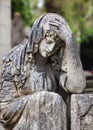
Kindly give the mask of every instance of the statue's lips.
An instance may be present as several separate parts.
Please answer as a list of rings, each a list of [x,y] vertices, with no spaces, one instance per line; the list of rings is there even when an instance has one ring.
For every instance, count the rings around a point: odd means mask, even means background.
[[[50,53],[52,51],[44,50],[48,53]]]
[[[52,51],[46,50],[43,51],[43,52],[46,56],[47,57],[51,55],[52,53]]]

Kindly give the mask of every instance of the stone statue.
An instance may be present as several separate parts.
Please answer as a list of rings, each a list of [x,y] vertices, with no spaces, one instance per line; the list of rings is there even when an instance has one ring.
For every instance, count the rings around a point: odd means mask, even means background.
[[[51,130],[67,130],[66,125],[66,103],[63,95],[67,93],[82,93],[86,85],[85,77],[83,71],[76,45],[73,41],[72,33],[67,23],[64,18],[57,14],[49,13],[45,14],[36,20],[31,30],[31,32],[27,39],[17,46],[10,51],[10,53],[3,58],[3,67],[1,87],[0,94],[0,130]]]

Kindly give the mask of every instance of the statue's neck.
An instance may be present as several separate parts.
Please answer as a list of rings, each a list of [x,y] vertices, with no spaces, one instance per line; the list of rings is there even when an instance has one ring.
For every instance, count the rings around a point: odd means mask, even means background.
[[[38,71],[45,71],[48,63],[47,62],[48,58],[46,58],[40,55],[42,54],[38,53],[40,52],[36,53],[35,57],[35,61],[36,65]]]

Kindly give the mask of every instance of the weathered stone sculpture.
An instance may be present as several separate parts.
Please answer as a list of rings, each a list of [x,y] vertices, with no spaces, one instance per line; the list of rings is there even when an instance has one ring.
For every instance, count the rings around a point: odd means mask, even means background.
[[[65,93],[82,93],[86,85],[85,79],[81,63],[76,46],[73,41],[72,33],[66,21],[61,16],[51,13],[47,13],[49,14],[45,14],[38,19],[37,19],[32,28],[31,33],[27,39],[10,51],[10,52],[3,60],[3,67],[2,80],[0,96],[0,130],[57,130],[67,130],[66,104]]]

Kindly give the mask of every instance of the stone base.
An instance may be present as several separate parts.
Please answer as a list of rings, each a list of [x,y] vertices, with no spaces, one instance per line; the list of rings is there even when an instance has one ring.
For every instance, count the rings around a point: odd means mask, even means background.
[[[71,130],[93,130],[93,94],[73,94],[71,97]]]

